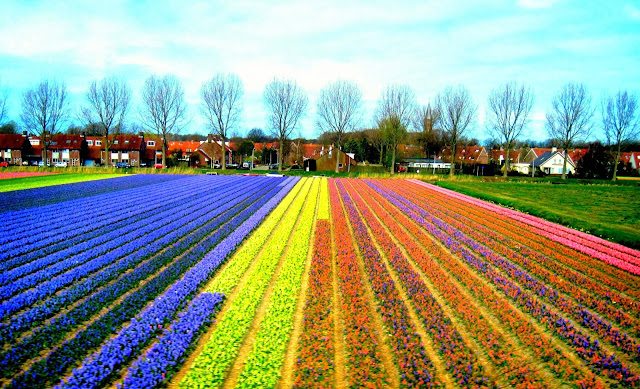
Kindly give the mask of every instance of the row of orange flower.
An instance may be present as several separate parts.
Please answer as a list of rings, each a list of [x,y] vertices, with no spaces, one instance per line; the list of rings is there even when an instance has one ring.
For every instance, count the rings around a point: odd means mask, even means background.
[[[593,369],[601,374],[620,381],[627,385],[636,385],[639,379],[638,374],[599,344],[598,340],[593,340],[581,330],[575,327],[571,322],[552,310],[518,285],[502,274],[502,271],[496,271],[484,258],[493,256],[483,246],[441,220],[435,217],[405,198],[396,194],[384,193],[391,197],[395,196],[394,203],[407,209],[419,223],[429,230],[429,232],[443,242],[462,259],[473,267],[523,309],[532,315],[542,324],[561,338],[582,358],[591,364]],[[482,256],[472,253],[466,246],[482,253]],[[508,268],[508,263],[504,261],[497,261],[502,265]],[[491,259],[498,260],[497,256]]]
[[[300,388],[333,388],[335,366],[334,351],[334,322],[332,290],[332,263],[332,256],[330,222],[326,220],[317,220],[316,225],[316,230],[313,255],[309,275],[309,287],[304,308],[304,317],[298,345],[298,358],[295,367],[294,388]]]
[[[440,208],[433,206],[431,199],[427,202],[421,193],[411,192],[413,201],[431,214],[454,227],[478,243],[483,244],[473,250],[482,255],[493,264],[509,274],[511,278],[577,321],[596,332],[601,338],[613,344],[630,358],[640,358],[640,344],[633,338],[610,323],[606,319],[618,321],[626,327],[630,327],[634,334],[639,326],[638,319],[621,312],[610,304],[599,303],[592,295],[583,292],[576,286],[564,282],[544,268],[502,243],[498,242],[498,237],[494,232],[487,228],[460,218],[460,215],[449,210],[455,205]],[[599,317],[580,304],[575,302],[573,298],[598,309],[606,318]],[[555,288],[560,289],[565,295],[560,294]],[[550,283],[545,284],[541,279]]]
[[[539,388],[547,387],[540,376],[530,366],[530,361],[516,351],[517,347],[503,335],[479,309],[479,304],[471,303],[463,290],[450,281],[449,277],[437,262],[432,259],[434,254],[428,252],[423,244],[433,244],[419,227],[376,192],[366,185],[355,183],[355,189],[374,201],[368,201],[369,205],[375,214],[405,249],[407,253],[433,285],[461,320],[457,322],[464,325],[464,329],[477,341],[489,360],[508,383],[516,387]],[[438,256],[446,255],[437,246],[433,246]]]

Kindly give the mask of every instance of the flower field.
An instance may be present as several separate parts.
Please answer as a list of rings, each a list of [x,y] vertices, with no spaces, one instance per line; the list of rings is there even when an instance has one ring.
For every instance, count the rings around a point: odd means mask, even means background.
[[[417,180],[391,180],[223,176],[141,175],[74,184],[81,192],[67,193],[56,187],[32,189],[3,207],[0,216],[16,228],[0,238],[0,386],[10,388],[74,387],[169,388],[357,387],[592,388],[640,387],[640,252]]]

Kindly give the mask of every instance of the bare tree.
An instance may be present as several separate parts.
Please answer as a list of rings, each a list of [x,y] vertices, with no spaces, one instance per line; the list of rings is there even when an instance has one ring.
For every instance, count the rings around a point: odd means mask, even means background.
[[[70,111],[68,105],[68,94],[65,84],[56,81],[42,80],[37,86],[24,92],[22,102],[22,110],[21,119],[26,129],[33,131],[38,136],[43,147],[43,165],[47,167],[47,156],[49,143],[52,136],[56,134],[63,125],[68,119]]]
[[[546,127],[549,137],[559,141],[564,153],[563,163],[562,178],[566,179],[568,152],[573,142],[581,137],[586,138],[590,133],[592,126],[591,120],[595,111],[591,107],[591,98],[583,84],[569,83],[564,85],[560,92],[553,98],[551,112],[546,113]]]
[[[413,127],[420,133],[418,140],[423,146],[426,156],[429,157],[429,150],[434,151],[442,146],[442,137],[441,130],[437,128],[441,119],[441,115],[439,111],[429,103],[427,106],[417,106],[413,119]]]
[[[318,117],[317,122],[317,126],[321,131],[334,133],[336,138],[336,148],[341,151],[342,141],[345,133],[354,129],[359,125],[361,119],[360,115],[360,111],[362,104],[362,93],[357,84],[347,81],[337,81],[330,84],[321,90],[317,106]],[[336,166],[335,171],[339,173],[339,158],[336,158]]]
[[[222,157],[221,166],[224,171],[226,168],[226,140],[229,136],[229,132],[238,124],[242,110],[242,104],[241,100],[244,92],[242,82],[238,76],[234,74],[224,74],[218,73],[210,80],[202,84],[201,91],[201,111],[208,121],[214,132],[221,138]]]
[[[634,94],[630,94],[626,91],[620,91],[614,96],[606,97],[602,102],[602,116],[604,131],[609,145],[615,144],[617,148],[615,155],[613,175],[612,181],[617,179],[617,167],[620,157],[622,144],[636,138],[640,131],[638,124],[639,117],[636,116],[637,104],[637,99]]]
[[[144,105],[140,114],[143,125],[162,139],[162,166],[166,168],[166,150],[168,143],[168,139],[174,134],[179,133],[188,122],[185,102],[184,97],[184,90],[181,83],[177,77],[173,75],[166,75],[161,78],[151,75],[145,82],[142,93],[142,97]]]
[[[496,139],[503,143],[506,152],[505,159],[505,167],[503,175],[506,177],[510,168],[510,153],[515,144],[516,140],[521,136],[528,122],[528,118],[533,105],[534,96],[532,91],[524,85],[519,85],[515,82],[511,82],[492,90],[488,98],[487,121],[487,126],[492,136]]]
[[[274,78],[274,80],[266,86],[263,97],[268,111],[268,121],[270,126],[274,132],[275,136],[279,138],[278,171],[282,171],[283,151],[285,141],[296,127],[300,119],[305,112],[308,104],[308,98],[304,91],[292,80],[279,80]]]
[[[96,125],[105,139],[105,163],[108,167],[111,160],[109,151],[112,144],[122,128],[130,106],[131,95],[131,91],[126,82],[115,77],[105,78],[99,82],[93,81],[90,85],[86,95],[88,106],[82,108],[81,115],[88,125]]]
[[[451,148],[451,160],[450,175],[453,176],[455,171],[455,157],[458,140],[463,137],[466,131],[475,120],[477,112],[477,105],[473,103],[470,93],[464,86],[461,85],[455,88],[448,86],[443,92],[439,93],[436,99],[436,110],[440,112],[440,124],[443,130],[448,144]]]
[[[415,94],[409,86],[405,85],[390,85],[385,88],[379,101],[375,116],[379,127],[385,135],[392,152],[390,171],[392,175],[395,171],[395,161],[398,143],[406,136],[407,129],[415,112]]]

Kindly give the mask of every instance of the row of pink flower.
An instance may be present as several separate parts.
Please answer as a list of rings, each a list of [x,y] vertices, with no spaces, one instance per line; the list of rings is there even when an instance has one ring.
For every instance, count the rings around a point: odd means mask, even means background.
[[[625,259],[621,256],[625,254],[630,257],[635,259],[635,264],[640,264],[640,251],[633,249],[617,243],[608,241],[590,234],[560,225],[535,216],[508,209],[513,213],[517,214],[524,219],[528,220],[527,223],[535,223],[550,228],[554,231],[560,231],[561,235],[581,243],[597,250],[602,250],[606,248],[613,250],[614,255],[621,255],[620,259]],[[470,198],[476,200],[478,200],[471,197],[443,188],[438,187],[440,192],[450,194],[453,192],[459,198],[466,199]],[[490,203],[483,202],[493,208],[504,208]],[[431,185],[418,180],[410,180],[427,186]]]
[[[640,260],[616,250],[603,247],[597,250],[584,245],[583,242],[578,242],[559,235],[551,228],[523,217],[523,213],[506,208],[494,205],[484,201],[480,200],[429,184],[419,181],[412,181],[421,185],[427,187],[433,190],[471,203],[524,223],[536,229],[537,233],[545,237],[598,259],[617,267],[635,274],[640,274]],[[554,226],[561,227],[561,226],[551,223]]]
[[[57,173],[39,172],[4,172],[0,173],[0,179],[5,179],[18,178],[35,176],[39,176],[56,174]]]

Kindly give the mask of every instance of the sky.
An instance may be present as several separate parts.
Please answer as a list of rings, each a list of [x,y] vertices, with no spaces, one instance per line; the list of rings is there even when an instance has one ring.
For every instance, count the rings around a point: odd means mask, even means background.
[[[488,137],[484,121],[489,91],[513,80],[533,88],[535,100],[525,138],[545,140],[544,120],[552,99],[566,82],[584,83],[598,107],[602,98],[623,89],[640,95],[640,1],[542,0],[497,1],[320,1],[164,1],[62,1],[2,0],[2,22],[0,26],[0,85],[9,92],[9,119],[19,123],[22,93],[46,78],[66,83],[75,115],[86,101],[85,94],[90,82],[114,75],[125,79],[133,91],[134,103],[128,123],[139,122],[140,91],[147,76],[174,73],[183,83],[191,121],[183,133],[210,133],[199,109],[201,84],[218,73],[236,73],[244,83],[243,115],[235,132],[242,136],[255,126],[269,132],[263,98],[264,87],[275,78],[295,80],[309,96],[308,110],[293,136],[317,138],[316,105],[321,88],[339,79],[357,82],[363,93],[362,127],[372,127],[374,111],[383,89],[390,84],[406,84],[415,91],[418,104],[425,105],[447,86],[465,85],[478,107],[477,119],[467,136],[483,140]],[[596,113],[592,139],[603,139],[600,116]]]

